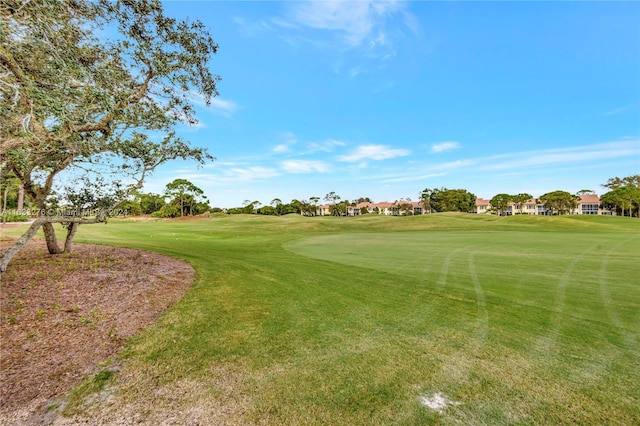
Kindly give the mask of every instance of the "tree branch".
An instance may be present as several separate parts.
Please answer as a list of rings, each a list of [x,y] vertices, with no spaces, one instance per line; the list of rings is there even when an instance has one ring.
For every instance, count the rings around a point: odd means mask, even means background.
[[[121,103],[112,110],[116,111],[121,110],[126,108],[126,105],[138,104],[148,92],[149,88],[149,84],[155,75],[152,69],[148,63],[148,68],[145,79],[138,88],[138,90],[127,99],[126,103]],[[88,124],[75,128],[74,132],[80,133],[95,132],[99,131],[109,135],[113,130],[109,127],[114,118],[114,113],[110,112],[104,116],[101,120],[96,123]]]

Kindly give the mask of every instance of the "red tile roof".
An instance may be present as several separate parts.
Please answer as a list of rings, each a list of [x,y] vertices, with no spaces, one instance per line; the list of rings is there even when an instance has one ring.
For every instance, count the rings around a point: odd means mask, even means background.
[[[580,199],[579,203],[584,204],[598,204],[600,203],[600,199],[598,195],[594,194],[586,194],[582,195],[579,195]]]

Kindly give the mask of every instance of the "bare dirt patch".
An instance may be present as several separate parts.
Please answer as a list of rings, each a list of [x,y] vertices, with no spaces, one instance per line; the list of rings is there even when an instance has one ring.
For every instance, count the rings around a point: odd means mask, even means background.
[[[43,240],[33,240],[13,260],[1,278],[0,293],[0,424],[33,424],[47,405],[79,383],[84,376],[95,374],[113,361],[127,339],[157,319],[163,311],[183,295],[194,279],[194,271],[188,263],[158,254],[132,249],[80,244],[75,245],[73,253],[54,256],[48,254]],[[0,242],[0,252],[7,248],[11,241],[4,240]]]

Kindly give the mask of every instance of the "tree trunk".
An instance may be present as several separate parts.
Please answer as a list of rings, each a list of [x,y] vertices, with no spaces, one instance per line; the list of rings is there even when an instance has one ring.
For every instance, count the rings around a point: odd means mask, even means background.
[[[46,222],[42,224],[42,225],[49,254],[60,254],[64,252],[58,245],[54,227],[51,222]]]
[[[64,252],[66,253],[70,253],[72,252],[73,244],[73,239],[77,231],[79,225],[80,224],[75,222],[70,224],[67,234],[64,247]]]
[[[21,182],[18,189],[18,193],[17,210],[20,212],[24,210],[24,192],[25,194],[24,187],[24,186]]]
[[[77,226],[81,224],[89,224],[105,222],[105,218],[101,217],[97,217],[92,219],[80,218],[60,218],[42,217],[35,220],[33,224],[28,229],[13,245],[0,256],[0,273],[5,271],[9,262],[29,241],[37,232],[39,227],[42,226],[45,233],[45,238],[49,247],[50,239],[57,251],[52,253],[49,249],[50,254],[59,254],[64,252],[58,247],[53,224],[54,223],[72,223],[65,242],[65,249],[71,251],[71,247],[73,239],[77,230]]]
[[[37,232],[39,227],[41,226],[44,221],[43,219],[37,219],[19,239],[9,249],[4,252],[0,258],[0,273],[4,272],[7,266],[10,261],[29,241]]]

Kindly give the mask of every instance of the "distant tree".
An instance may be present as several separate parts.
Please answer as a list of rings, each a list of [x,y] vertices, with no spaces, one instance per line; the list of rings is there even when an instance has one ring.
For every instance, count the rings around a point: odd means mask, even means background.
[[[135,200],[128,199],[121,203],[117,207],[117,209],[121,210],[127,214],[127,215],[134,216],[142,215],[142,209],[140,204]]]
[[[586,195],[595,194],[595,191],[590,189],[583,189],[579,191],[575,194],[578,196],[582,195]]]
[[[289,214],[293,213],[298,214],[302,214],[303,210],[304,207],[302,202],[301,201],[296,199],[292,199],[290,203],[285,205],[283,208],[283,214]]]
[[[165,194],[167,197],[180,206],[180,217],[185,216],[185,206],[188,206],[188,214],[193,215],[193,206],[200,200],[207,199],[202,190],[186,179],[178,178],[166,185]]]
[[[211,208],[208,201],[205,196],[204,200],[194,202],[190,204],[190,214],[193,215],[200,215],[209,212]]]
[[[520,193],[512,196],[511,200],[515,205],[519,211],[519,215],[523,213],[523,207],[526,202],[531,199],[532,199],[532,195],[527,193]]]
[[[173,218],[180,217],[181,213],[181,209],[179,205],[175,203],[170,203],[163,205],[160,209],[150,214],[154,217],[167,218]]]
[[[501,193],[494,196],[490,201],[491,206],[497,211],[499,216],[503,216],[507,210],[510,200],[511,202],[512,196],[505,193]]]
[[[274,198],[270,203],[270,205],[273,209],[275,215],[280,215],[280,208],[283,204],[280,198]]]
[[[569,213],[577,207],[578,199],[579,198],[565,191],[558,190],[542,195],[539,199],[544,205],[546,209],[554,214],[562,215]]]
[[[349,214],[350,208],[352,213],[355,211],[353,210],[357,204],[356,200],[351,201],[347,200],[344,200],[342,204],[344,205],[344,215],[349,216]]]
[[[625,211],[629,211],[629,216],[633,216],[633,210],[635,209],[637,217],[640,217],[640,188],[633,186],[623,186],[614,189],[604,194],[600,197],[601,205],[608,208],[614,208],[617,212],[623,216],[625,216]]]
[[[227,209],[227,212],[229,215],[244,214],[244,208],[242,207],[233,207]]]
[[[613,190],[622,187],[628,186],[640,188],[640,175],[634,175],[621,178],[618,177],[610,178],[607,183],[602,185],[604,187]]]
[[[448,189],[444,188],[440,190],[432,190],[430,199],[433,209],[439,212],[470,212],[474,210],[476,198],[475,194],[471,193],[464,189]]]
[[[258,213],[258,209],[261,204],[259,201],[252,201],[247,199],[243,201],[243,207],[235,207],[228,210],[228,214],[253,214]]]
[[[6,212],[7,208],[17,208],[18,210],[22,210],[24,206],[19,206],[18,199],[19,201],[19,194],[21,183],[19,179],[10,171],[0,165],[0,191],[2,198],[1,211]]]
[[[602,186],[612,190],[601,197],[601,204],[606,207],[615,208],[618,212],[618,214],[625,215],[625,211],[629,211],[629,215],[633,217],[633,210],[636,209],[636,216],[640,217],[640,202],[638,199],[638,192],[640,189],[640,175],[634,175],[621,178],[618,177],[610,178],[607,183]]]
[[[413,206],[410,199],[399,199],[401,200],[396,200],[393,207],[391,208],[394,209],[399,214],[405,216],[409,215],[413,215]]]
[[[360,203],[366,202],[367,203],[372,203],[373,201],[368,197],[361,197],[353,201],[353,204],[356,205]]]
[[[256,214],[258,210],[262,203],[256,200],[255,201],[245,200],[244,199],[243,203],[244,207],[243,208],[243,213],[248,214]]]
[[[330,205],[329,209],[332,216],[346,216],[348,211],[347,209],[349,204],[348,200],[344,200],[334,204]]]
[[[324,200],[329,203],[329,208],[331,215],[340,216],[341,210],[342,209],[338,207],[336,203],[342,198],[334,192],[332,190],[331,192],[325,195]]]
[[[310,201],[314,207],[314,210],[312,214],[314,217],[316,214],[316,212],[318,204],[321,198],[316,196],[310,197]]]
[[[276,209],[272,206],[271,205],[269,206],[265,206],[259,209],[258,209],[257,213],[261,215],[277,215],[277,213]]]
[[[136,195],[136,198],[139,203],[141,208],[142,214],[151,214],[161,209],[166,203],[164,194],[162,195],[151,193],[143,193],[141,192]]]
[[[425,213],[431,213],[432,211],[432,197],[434,198],[438,196],[436,195],[439,190],[437,189],[433,189],[425,188],[419,195],[419,197],[423,204],[425,209]]]
[[[126,199],[117,205],[116,208],[127,212],[127,215],[131,215],[135,216],[143,214],[142,206],[140,202],[140,198],[142,193],[136,190],[131,192]]]
[[[299,201],[299,205],[300,213],[301,214],[305,216],[314,216],[316,211],[316,207],[315,203],[305,200],[301,200],[303,201]]]

